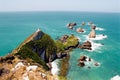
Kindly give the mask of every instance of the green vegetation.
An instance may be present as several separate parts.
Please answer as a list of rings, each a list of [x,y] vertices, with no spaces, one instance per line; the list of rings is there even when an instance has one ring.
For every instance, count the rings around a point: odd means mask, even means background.
[[[66,76],[69,68],[69,63],[70,55],[68,55],[62,59],[60,64],[61,68],[60,66],[59,76],[60,80],[67,80]]]
[[[65,51],[65,47],[62,42],[61,42],[57,40],[56,42],[55,40],[55,43],[57,47],[57,52],[64,52]]]
[[[45,62],[49,61],[49,60],[51,57],[51,55],[56,55],[56,53],[63,52],[65,52],[65,48],[69,47],[70,46],[75,46],[79,43],[78,42],[77,38],[72,35],[67,38],[66,42],[62,43],[64,42],[58,41],[60,40],[55,41],[48,35],[47,34],[43,34],[42,38],[38,40],[32,40],[25,44],[21,46],[20,47],[16,54],[17,55],[22,59],[31,60],[33,61],[31,62],[35,62],[38,63],[43,66],[44,69],[48,70],[48,67]],[[67,64],[68,58],[67,56],[65,59],[63,59],[62,63],[63,67],[60,73],[62,76],[65,76],[67,72],[66,72],[68,69],[67,70],[68,66],[67,68],[68,62]],[[45,49],[45,61],[43,61],[39,54],[42,49],[44,51]],[[27,41],[29,40],[28,38]],[[30,36],[29,38],[31,38]],[[64,65],[65,64],[67,65]]]
[[[52,40],[50,36],[46,34],[44,34],[40,40],[34,40],[27,43],[23,46],[21,48],[18,52],[18,53],[15,54],[20,56],[20,58],[25,59],[29,58],[33,60],[33,61],[38,63],[43,66],[47,71],[48,69],[48,68],[46,64],[45,65],[45,61],[42,60],[38,55],[39,50],[43,48],[47,49],[46,50],[46,58],[48,59],[53,52],[55,52],[56,54],[57,49],[56,44],[55,46],[54,40]],[[36,48],[36,51],[33,51],[34,48]]]
[[[48,70],[48,68],[44,61],[38,56],[35,52],[31,51],[32,50],[27,47],[26,46],[22,47],[22,49],[17,53],[16,54],[17,56],[18,54],[21,59],[26,59],[26,60],[30,59],[34,62],[38,63],[43,66],[44,69]]]
[[[66,42],[62,44],[66,47],[66,48],[70,46],[76,46],[78,44],[78,40],[74,35],[70,35],[72,36],[69,36]]]

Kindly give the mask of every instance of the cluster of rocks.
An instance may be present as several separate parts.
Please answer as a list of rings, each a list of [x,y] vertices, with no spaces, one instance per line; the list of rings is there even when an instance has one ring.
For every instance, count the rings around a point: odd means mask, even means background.
[[[92,63],[93,66],[97,66],[101,65],[97,62],[95,62],[89,57],[84,55],[79,57],[81,58],[79,59],[78,60],[78,66],[83,67],[87,65],[86,62],[91,63]],[[89,69],[91,66],[88,66]]]
[[[78,66],[84,67],[85,65],[84,61],[85,62],[87,58],[86,56],[81,56],[79,60],[78,58]]]
[[[68,22],[67,27],[70,29],[74,29],[72,28],[78,24],[74,22],[73,22],[69,23]]]

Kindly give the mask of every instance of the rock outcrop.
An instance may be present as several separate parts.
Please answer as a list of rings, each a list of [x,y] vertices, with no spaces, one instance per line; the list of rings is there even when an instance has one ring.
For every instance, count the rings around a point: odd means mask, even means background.
[[[95,31],[96,28],[95,24],[94,26],[93,24],[92,29],[94,29]]]
[[[88,41],[84,42],[84,43],[79,45],[79,48],[84,49],[92,50],[91,46],[92,48],[92,45],[90,41]]]
[[[77,28],[76,32],[83,32],[85,31],[81,28]]]
[[[94,66],[95,67],[99,66],[101,64],[95,61],[91,58],[85,55],[83,55],[79,57],[81,58],[78,59],[78,66],[83,67],[85,66],[89,68],[89,69]]]
[[[72,23],[67,24],[67,27],[71,29],[74,29],[72,28],[78,24],[74,22],[70,22]]]
[[[67,27],[72,26],[76,26],[78,24],[74,22],[70,22],[72,23],[67,24]]]
[[[93,28],[92,30],[89,34],[89,38],[95,38],[96,36],[95,30]]]
[[[87,57],[83,55],[82,57],[81,55],[79,60],[78,58],[78,66],[84,67],[85,65],[84,61],[85,62],[87,58]]]
[[[84,26],[85,24],[85,22],[82,22],[81,25]]]

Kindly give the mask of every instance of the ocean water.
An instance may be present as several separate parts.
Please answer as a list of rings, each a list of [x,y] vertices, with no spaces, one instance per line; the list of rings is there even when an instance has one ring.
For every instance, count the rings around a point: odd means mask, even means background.
[[[120,35],[120,14],[118,13],[105,13],[85,12],[0,12],[0,56],[2,56],[6,55],[12,51],[14,49],[31,34],[39,28],[46,33],[47,33],[52,36],[53,39],[55,39],[63,35],[68,34],[68,35],[73,34],[79,38],[81,43],[87,40],[89,40],[91,41],[93,45],[92,48],[94,50],[90,51],[78,49],[73,50],[70,54],[71,55],[69,63],[70,63],[69,71],[67,76],[68,80],[110,80],[113,76],[120,75]],[[87,34],[88,35],[90,31],[90,27],[88,25],[82,26],[86,31],[85,33],[78,33],[74,30],[69,30],[66,26],[67,23],[71,22],[75,22],[78,24],[75,28],[81,27],[81,22],[85,21],[87,25],[87,23],[87,22],[92,21],[97,27],[96,34],[97,32],[97,38],[91,40],[87,38]],[[92,65],[90,69],[86,67],[83,68],[76,65],[79,63],[77,61],[81,55],[86,55],[93,59],[93,60],[99,62],[100,64],[101,65],[97,67],[93,66]],[[106,36],[102,36],[103,33]]]

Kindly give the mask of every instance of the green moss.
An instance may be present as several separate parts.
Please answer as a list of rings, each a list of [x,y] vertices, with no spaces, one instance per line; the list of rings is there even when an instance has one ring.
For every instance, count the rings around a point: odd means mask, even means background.
[[[64,49],[65,47],[62,42],[58,41],[55,41],[55,43],[57,47],[57,52],[64,52],[65,50]]]
[[[60,80],[67,80],[66,75],[67,77],[67,73],[69,69],[69,63],[70,55],[68,55],[62,59],[60,64],[60,68],[59,75]]]
[[[69,36],[66,42],[62,44],[66,47],[66,48],[70,46],[76,46],[78,44],[78,40],[75,36],[71,35],[72,36]]]
[[[38,63],[43,66],[44,69],[48,70],[48,68],[46,64],[37,54],[27,47],[25,46],[24,45],[18,53],[16,53],[17,56],[18,54],[21,59],[26,59],[27,61],[28,58],[34,60],[32,61]]]
[[[34,40],[27,43],[23,46],[21,48],[18,52],[18,53],[15,54],[19,55],[22,59],[26,59],[29,58],[33,60],[35,62],[39,63],[41,66],[42,64],[45,69],[49,69],[48,68],[45,63],[46,62],[42,60],[38,55],[38,51],[43,48],[47,49],[46,50],[46,56],[47,60],[50,56],[50,54],[51,56],[53,52],[56,53],[57,49],[56,45],[54,41],[55,40],[52,40],[50,36],[46,34],[44,34],[40,40]],[[33,52],[33,50],[36,46],[36,51]]]
[[[24,45],[22,45],[22,47],[20,49],[16,54],[17,55],[21,56],[20,57],[20,58],[28,60],[26,59],[30,59],[37,63],[39,63],[41,65],[47,70],[48,68],[45,62],[46,61],[44,61],[40,58],[38,54],[40,53],[38,52],[42,49],[45,49],[46,53],[45,59],[49,60],[49,59],[53,53],[54,54],[61,52],[64,52],[66,47],[73,46],[75,46],[78,42],[77,38],[73,36],[69,36],[69,37],[65,43],[62,43],[62,42],[58,40],[59,41],[54,41],[49,35],[45,34],[44,34],[41,39],[37,40],[33,40],[29,42]],[[64,69],[61,71],[64,73],[67,73],[63,71],[66,70],[67,68],[67,67],[65,68],[64,66]],[[64,64],[64,60],[65,61],[64,59],[62,64]],[[63,75],[65,74],[60,73]]]

